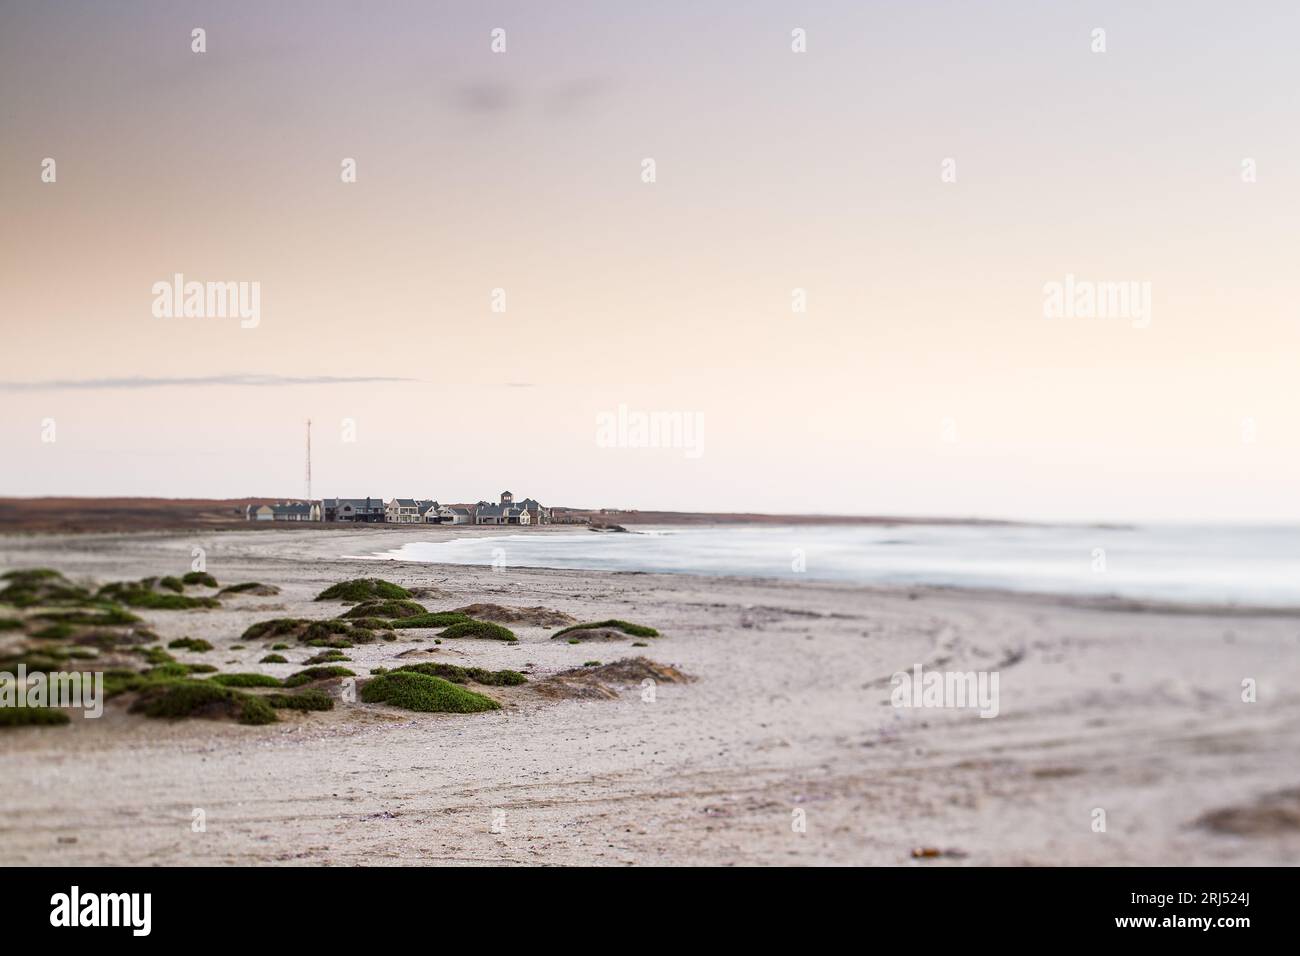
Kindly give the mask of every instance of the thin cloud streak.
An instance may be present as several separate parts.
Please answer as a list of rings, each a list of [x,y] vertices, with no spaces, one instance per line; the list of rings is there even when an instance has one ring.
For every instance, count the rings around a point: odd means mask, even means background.
[[[141,389],[165,387],[209,387],[213,386],[268,387],[377,383],[413,383],[421,380],[401,377],[367,376],[286,376],[270,374],[227,374],[223,375],[189,377],[153,377],[137,376],[117,378],[73,379],[24,382],[0,381],[0,391],[80,390],[105,389]]]

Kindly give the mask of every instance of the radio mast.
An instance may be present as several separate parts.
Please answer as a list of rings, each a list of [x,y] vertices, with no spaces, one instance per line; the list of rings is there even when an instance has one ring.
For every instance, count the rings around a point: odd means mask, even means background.
[[[309,504],[312,500],[312,491],[311,484],[312,480],[311,469],[311,421],[309,417],[306,423],[306,467],[305,471],[307,500]]]

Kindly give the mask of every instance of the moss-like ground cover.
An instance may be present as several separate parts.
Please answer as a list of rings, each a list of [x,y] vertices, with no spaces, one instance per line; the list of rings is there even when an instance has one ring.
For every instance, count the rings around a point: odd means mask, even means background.
[[[634,637],[657,637],[660,633],[655,629],[650,627],[616,619],[610,619],[602,621],[579,624],[564,628],[551,636],[555,639],[574,632],[592,629],[614,629]]]
[[[480,638],[500,640],[512,642],[518,640],[513,631],[501,625],[482,621],[467,621],[454,624],[439,633],[442,638]]]
[[[361,689],[361,699],[368,703],[383,703],[409,710],[424,712],[470,713],[499,709],[500,705],[489,697],[468,690],[442,678],[412,672],[394,671],[370,679]]]
[[[354,604],[367,601],[384,599],[403,600],[413,598],[412,593],[406,589],[390,582],[375,578],[365,578],[341,582],[326,589],[317,596],[316,600],[335,600]]]

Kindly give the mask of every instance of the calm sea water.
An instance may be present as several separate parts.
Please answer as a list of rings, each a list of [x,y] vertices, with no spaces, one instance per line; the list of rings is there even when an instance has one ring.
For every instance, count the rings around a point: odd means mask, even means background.
[[[1300,527],[1174,526],[1107,528],[1076,526],[1021,526],[991,527],[924,525],[883,527],[849,525],[804,527],[734,526],[651,528],[628,534],[595,532],[494,534],[435,543],[413,543],[374,557],[450,564],[491,565],[495,559],[507,566],[732,575],[881,584],[924,584],[1201,602],[1300,606]]]

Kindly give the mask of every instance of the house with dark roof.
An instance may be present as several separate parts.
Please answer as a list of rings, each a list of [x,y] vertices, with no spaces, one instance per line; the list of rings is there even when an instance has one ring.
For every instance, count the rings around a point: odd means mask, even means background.
[[[382,498],[367,498],[361,499],[324,499],[321,504],[322,520],[328,521],[363,523],[381,523],[385,521],[385,506]]]
[[[249,505],[246,509],[246,519],[252,521],[321,521],[320,505],[315,502],[285,502],[266,505]]]
[[[444,505],[437,508],[438,523],[446,524],[468,524],[473,523],[474,511],[474,506],[466,504]]]
[[[474,507],[474,524],[512,524],[529,526],[534,525],[549,524],[551,517],[549,510],[542,507],[536,500],[528,498],[516,503],[511,492],[506,491],[501,494],[499,503],[494,504],[482,500]]]

